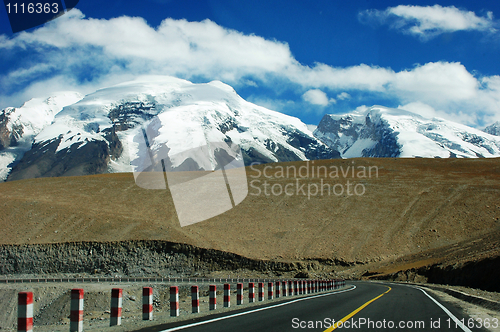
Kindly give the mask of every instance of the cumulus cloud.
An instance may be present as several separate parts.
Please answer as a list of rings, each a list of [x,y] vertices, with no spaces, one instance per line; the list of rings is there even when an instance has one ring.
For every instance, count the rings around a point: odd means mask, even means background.
[[[318,89],[313,89],[306,91],[302,96],[303,100],[311,104],[321,106],[327,106],[331,103],[336,103],[335,99],[329,99],[326,93]]]
[[[481,77],[471,73],[461,63],[433,62],[419,65],[397,72],[392,69],[363,64],[347,67],[335,67],[320,63],[308,66],[299,63],[293,56],[287,43],[247,34],[224,28],[209,20],[190,22],[183,20],[166,19],[157,27],[151,27],[143,18],[129,17],[120,17],[107,20],[87,18],[76,8],[67,14],[33,31],[19,33],[12,37],[0,36],[0,54],[7,54],[9,59],[20,57],[27,60],[23,62],[13,62],[10,71],[0,76],[0,107],[15,106],[32,97],[64,88],[83,92],[129,80],[138,75],[162,74],[206,81],[217,79],[236,86],[249,86],[272,90],[279,96],[279,89],[295,91],[305,101],[313,105],[326,106],[335,102],[325,91],[339,100],[347,100],[351,98],[347,91],[356,94],[357,99],[364,94],[376,95],[403,105],[419,102],[449,114],[467,113],[471,114],[482,113],[475,118],[494,118],[500,116],[500,76]],[[293,106],[282,102],[274,103],[268,100],[270,108],[284,111]]]
[[[347,100],[351,98],[350,94],[346,93],[348,92],[343,92],[337,95],[337,97],[338,100]]]
[[[358,17],[361,22],[370,24],[371,23],[386,24],[395,29],[407,34],[413,35],[422,39],[427,40],[443,33],[465,30],[488,31],[492,32],[496,30],[492,12],[488,12],[484,17],[478,16],[473,12],[456,8],[455,6],[443,7],[439,5],[429,6],[400,5],[395,7],[389,7],[385,10],[367,10],[359,13]]]

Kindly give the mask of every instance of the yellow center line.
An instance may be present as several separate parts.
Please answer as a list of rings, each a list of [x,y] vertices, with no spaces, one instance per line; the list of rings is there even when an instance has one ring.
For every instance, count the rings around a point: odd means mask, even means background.
[[[380,298],[392,290],[392,288],[388,286],[385,286],[389,288],[387,291],[367,302],[346,316],[340,320],[332,326],[324,331],[322,332],[330,332],[336,329],[348,320],[367,306],[371,303]]]

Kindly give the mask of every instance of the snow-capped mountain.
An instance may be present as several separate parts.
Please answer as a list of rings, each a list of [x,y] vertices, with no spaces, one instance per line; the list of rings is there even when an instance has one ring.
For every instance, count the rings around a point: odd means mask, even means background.
[[[491,125],[486,127],[483,131],[489,134],[497,136],[500,136],[500,122],[498,121]]]
[[[343,115],[325,115],[314,132],[315,136],[320,139],[333,149],[339,151],[343,158],[364,157],[438,157],[442,158],[455,157],[500,157],[500,138],[470,127],[438,118],[428,119],[416,114],[399,109],[393,109],[380,106],[374,106],[365,110]]]
[[[35,137],[31,148],[14,167],[7,180],[47,176],[76,175],[110,172],[132,172],[130,163],[138,153],[130,137],[136,135],[138,130],[155,129],[155,144],[163,144],[168,150],[168,157],[176,156],[171,165],[180,164],[184,161],[179,159],[180,153],[214,141],[235,142],[241,149],[245,164],[253,162],[272,162],[332,158],[337,158],[341,156],[315,137],[305,124],[298,119],[255,105],[242,99],[230,86],[218,81],[202,84],[194,84],[188,81],[166,76],[147,76],[136,80],[101,89],[66,107],[56,114],[51,124],[43,128]],[[201,161],[194,161],[201,165]]]
[[[63,107],[74,103],[83,98],[83,95],[76,92],[58,92],[47,98],[34,98],[28,101],[18,108],[10,107],[0,111],[0,181],[5,180],[11,169],[11,165],[16,163],[31,147],[34,137],[45,127],[51,124],[54,119],[55,114],[61,111]]]

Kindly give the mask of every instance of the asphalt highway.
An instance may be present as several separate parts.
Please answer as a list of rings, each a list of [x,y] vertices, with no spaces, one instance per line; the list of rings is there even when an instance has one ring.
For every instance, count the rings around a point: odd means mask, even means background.
[[[285,331],[320,331],[325,332],[346,330],[351,331],[485,331],[484,325],[500,328],[500,321],[484,321],[469,318],[459,309],[414,286],[388,283],[347,282],[345,289],[323,294],[317,294],[297,299],[292,298],[280,302],[227,313],[209,316],[189,321],[160,325],[139,330],[141,332],[190,331],[188,332],[209,331],[219,332],[230,331],[268,332]]]

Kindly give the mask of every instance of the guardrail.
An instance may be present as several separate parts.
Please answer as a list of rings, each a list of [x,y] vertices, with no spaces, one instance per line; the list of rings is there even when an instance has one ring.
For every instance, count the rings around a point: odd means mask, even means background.
[[[274,281],[275,279],[245,278],[181,278],[173,277],[169,278],[151,277],[116,277],[112,278],[106,277],[104,278],[29,278],[7,279],[0,279],[0,284],[21,283],[56,283],[60,282],[73,283],[99,283],[110,282],[114,283],[129,282],[156,283],[166,283],[164,282],[173,283],[219,283],[228,282],[232,283],[245,282],[263,282]]]
[[[188,282],[193,281],[206,283],[224,283],[224,307],[230,307],[230,282],[237,282],[237,305],[244,304],[243,283],[239,280],[248,280],[248,297],[249,303],[255,302],[254,285],[258,281],[259,291],[258,302],[265,302],[264,291],[264,283],[258,279],[226,279],[222,278],[214,279],[180,278],[95,278],[101,282],[134,282],[139,281],[146,282]],[[268,280],[268,293],[267,300],[272,300],[276,295],[276,298],[312,294],[334,290],[345,286],[345,280],[276,280],[272,281]],[[33,292],[18,292],[18,331],[33,332]],[[84,289],[80,288],[71,289],[70,332],[83,332]],[[110,326],[121,325],[122,301],[123,290],[119,288],[113,288],[111,294],[111,313]],[[143,287],[143,320],[153,320],[153,287]],[[170,316],[175,317],[179,316],[179,286],[170,286]],[[192,313],[200,313],[198,286],[191,286],[192,304]],[[209,289],[209,311],[216,309],[217,297],[216,284],[210,284]],[[59,282],[64,279],[15,279],[20,280],[24,283],[28,280],[45,280],[43,282]],[[64,278],[70,282],[74,280],[86,280],[82,282],[91,282],[89,278],[79,279]]]

